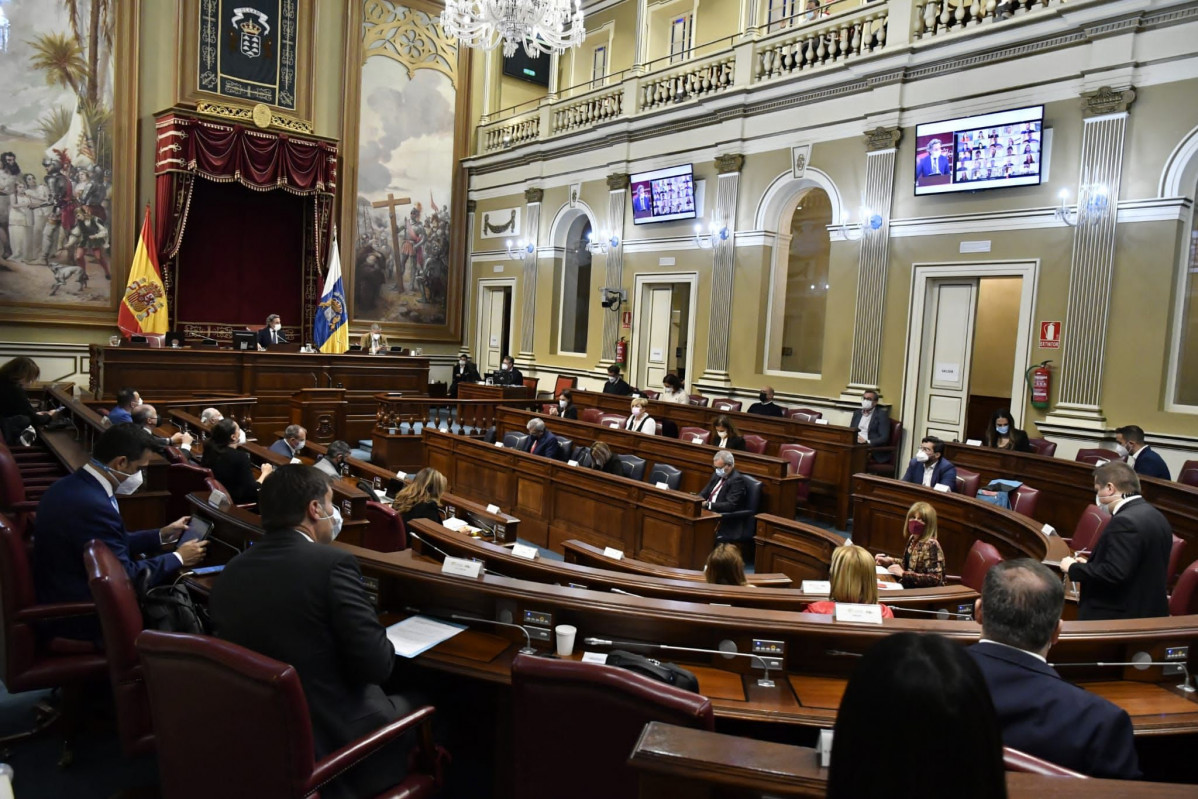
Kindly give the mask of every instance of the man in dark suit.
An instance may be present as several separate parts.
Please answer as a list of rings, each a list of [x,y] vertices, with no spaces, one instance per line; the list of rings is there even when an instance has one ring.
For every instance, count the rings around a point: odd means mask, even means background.
[[[933,139],[928,142],[925,155],[917,160],[916,177],[917,183],[924,178],[943,176],[947,175],[949,171],[949,158],[941,153],[942,145],[938,139]]]
[[[763,386],[759,393],[759,402],[753,404],[748,408],[747,412],[766,416],[781,417],[785,415],[784,409],[780,406],[774,404],[774,391],[772,387],[768,386]]]
[[[452,380],[451,385],[448,391],[449,396],[456,398],[458,394],[458,385],[462,382],[478,382],[482,379],[474,363],[469,360],[468,356],[463,354],[459,356],[459,362],[453,367]]]
[[[113,425],[132,422],[131,414],[133,409],[142,403],[137,391],[130,387],[126,387],[117,392],[116,399],[116,405],[108,414],[109,422]]]
[[[1119,447],[1131,456],[1131,462],[1135,472],[1139,475],[1167,480],[1171,480],[1171,474],[1167,465],[1159,454],[1151,450],[1145,442],[1145,435],[1143,429],[1136,425],[1129,425],[1116,429],[1116,440]]]
[[[981,598],[975,602],[975,618],[982,626],[981,640],[967,650],[977,663],[987,683],[1001,725],[1003,744],[1093,777],[1135,779],[1140,775],[1129,714],[1106,700],[1064,680],[1046,661],[1046,655],[1059,637],[1065,592],[1058,577],[1040,562],[1024,558],[1004,561],[991,567],[985,578]]]
[[[713,456],[714,474],[699,495],[704,499],[703,507],[721,514],[744,510],[747,502],[747,488],[743,475],[735,469],[735,456],[729,450],[721,450]],[[721,523],[720,539],[738,539],[739,529],[726,531]]]
[[[297,458],[306,445],[306,428],[293,423],[285,428],[283,438],[276,441],[268,447],[270,451],[288,458]]]
[[[879,396],[877,391],[868,388],[862,395],[861,409],[854,411],[850,426],[858,430],[858,442],[868,444],[872,447],[886,446],[890,439],[890,423],[888,411],[878,405]],[[889,462],[892,456],[887,452],[879,456],[873,456],[876,462]]]
[[[513,358],[509,355],[503,357],[501,364],[501,369],[499,374],[496,378],[496,383],[500,385],[507,385],[518,386],[523,384],[523,376],[521,371],[515,367]]]
[[[522,447],[523,451],[546,457],[552,460],[560,460],[560,447],[557,437],[550,431],[546,427],[543,420],[535,418],[528,421],[526,428],[528,435]]]
[[[266,319],[266,325],[258,333],[258,345],[264,348],[268,348],[274,344],[284,344],[288,342],[283,334],[281,328],[281,317],[277,314],[270,314]]]
[[[104,542],[124,567],[135,586],[151,587],[171,581],[183,566],[193,566],[202,561],[207,541],[189,542],[173,552],[162,552],[164,546],[172,545],[187,527],[189,516],[161,528],[128,533],[118,509],[116,496],[133,493],[141,483],[141,472],[153,454],[150,439],[141,427],[130,423],[109,427],[96,441],[90,461],[80,469],[52,484],[38,504],[33,564],[34,582],[39,603],[91,601],[82,553],[92,539]],[[99,630],[94,618],[64,623],[55,628],[55,634],[87,640],[99,640]]]
[[[613,363],[607,368],[608,380],[603,386],[602,393],[623,396],[630,396],[633,392],[633,388],[621,377],[619,365]]]
[[[348,552],[328,545],[339,531],[341,521],[328,477],[311,466],[291,465],[280,467],[263,484],[258,500],[265,534],[257,544],[230,561],[211,591],[210,608],[217,636],[293,666],[301,679],[311,719],[315,752],[317,759],[411,712],[415,704],[400,696],[388,696],[380,686],[389,678],[395,663],[395,652],[366,592],[356,559]],[[409,741],[401,741],[380,750],[332,784],[330,796],[374,796],[405,777]]]
[[[158,436],[154,429],[158,426],[160,419],[155,407],[147,403],[143,403],[134,409],[132,416],[133,423],[141,427],[146,431],[154,445],[152,449],[160,454],[168,446],[177,446],[185,452],[189,452],[194,438],[189,433],[177,432],[168,437]]]
[[[1169,616],[1166,583],[1168,563],[1172,545],[1171,529],[1166,517],[1140,497],[1139,478],[1130,466],[1120,461],[1111,461],[1094,469],[1094,487],[1098,504],[1113,516],[1088,559],[1068,557],[1061,559],[1060,569],[1080,585],[1079,620],[1123,619]]]
[[[943,457],[944,442],[937,437],[928,436],[922,439],[920,450],[911,461],[903,479],[907,482],[932,488],[941,485],[947,486],[949,491],[956,492],[956,468],[952,463]]]

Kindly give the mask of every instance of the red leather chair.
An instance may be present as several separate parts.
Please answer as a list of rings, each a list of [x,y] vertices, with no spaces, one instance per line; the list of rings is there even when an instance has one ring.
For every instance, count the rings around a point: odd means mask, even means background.
[[[1195,561],[1183,571],[1170,597],[1169,604],[1170,616],[1198,614],[1198,561]]]
[[[361,547],[381,552],[391,552],[400,551],[408,548],[406,528],[400,515],[389,506],[370,500],[366,504],[366,513],[368,525],[363,535]]]
[[[1082,774],[1010,747],[1003,747],[1003,758],[1005,770],[1010,771],[1028,773],[1046,776],[1088,779],[1087,775]]]
[[[784,414],[789,418],[806,422],[814,422],[819,419],[823,418],[822,412],[816,411],[812,409],[804,408],[788,409]]]
[[[44,732],[60,720],[66,721],[69,731],[76,719],[87,684],[102,682],[107,668],[106,658],[95,646],[87,642],[56,638],[45,640],[36,634],[35,623],[95,615],[95,606],[90,602],[37,603],[26,543],[7,517],[0,515],[0,594],[2,598],[3,634],[0,678],[10,694],[63,687],[62,714],[53,711],[40,713],[34,729],[0,738],[0,745],[19,741]],[[69,752],[64,752],[63,766],[69,761]]]
[[[1040,492],[1038,489],[1032,488],[1024,484],[1019,487],[1010,493],[1010,497],[1011,509],[1020,514],[1034,519],[1038,503]]]
[[[742,402],[733,400],[723,399],[712,400],[711,406],[713,409],[725,412],[740,412],[743,406]]]
[[[528,389],[530,397],[535,397],[539,380],[534,377],[525,377],[523,380],[523,384],[526,389]]]
[[[1123,460],[1116,451],[1110,449],[1100,448],[1090,448],[1088,449],[1079,449],[1075,458],[1075,461],[1089,464],[1093,466],[1097,466],[1099,461],[1104,461]]]
[[[711,433],[709,430],[703,428],[691,426],[685,426],[679,429],[679,440],[687,443],[706,444],[710,443]]]
[[[660,397],[660,392],[648,389],[643,389],[639,392],[648,399],[653,400],[658,400]]]
[[[219,491],[232,502],[232,497],[230,492],[225,488],[221,482],[214,477],[209,476],[204,479],[205,487],[209,492],[215,491]],[[247,503],[238,504],[237,507],[251,509],[257,508],[257,502]]]
[[[403,782],[379,795],[379,799],[428,797],[434,795],[440,784],[438,751],[432,743],[429,723],[435,709],[427,705],[315,762],[312,731],[306,698],[296,670],[291,666],[214,637],[144,631],[136,641],[145,676],[154,728],[171,731],[156,740],[162,794],[173,799],[207,799],[216,795],[228,799],[308,797],[383,746],[396,740],[409,730],[420,728],[420,746],[413,755],[417,765]]]
[[[696,394],[688,395],[689,404],[693,406],[704,407],[708,407],[710,402],[710,398]]]
[[[1178,475],[1177,482],[1191,486],[1198,487],[1198,460],[1188,460],[1183,465]]]
[[[166,483],[169,496],[166,516],[170,519],[176,519],[189,514],[191,505],[187,500],[187,494],[209,490],[205,480],[213,477],[211,470],[186,462],[170,464],[167,469]]]
[[[1107,513],[1091,503],[1084,510],[1075,527],[1072,537],[1065,540],[1072,550],[1076,552],[1081,551],[1092,552],[1098,541],[1112,517]]]
[[[893,478],[896,473],[897,452],[901,442],[902,434],[902,422],[891,417],[890,422],[890,436],[889,443],[884,446],[870,448],[866,468],[867,473]]]
[[[980,486],[980,474],[959,466],[956,468],[957,476],[956,492],[960,494],[971,497],[976,497]]]
[[[1169,560],[1167,570],[1167,585],[1172,585],[1180,568],[1183,551],[1185,547],[1185,540],[1173,533]]]
[[[1057,448],[1057,443],[1043,438],[1028,438],[1029,444],[1034,452],[1039,455],[1047,457],[1055,457],[1055,453]]]
[[[133,757],[155,751],[155,743],[148,698],[135,643],[143,628],[143,619],[135,590],[123,566],[102,541],[92,540],[84,552],[84,563],[102,630],[122,749],[127,757]]]
[[[611,428],[622,428],[627,419],[627,415],[612,413],[603,413],[597,423],[603,426]]]
[[[576,388],[577,384],[577,378],[568,376],[559,375],[556,379],[554,385],[553,392],[550,396],[555,399],[561,396],[562,392]]]
[[[594,408],[584,408],[579,410],[579,420],[585,422],[598,424],[603,414],[601,410]]]
[[[31,530],[31,523],[35,517],[38,502],[45,491],[58,477],[42,476],[27,483],[9,449],[0,443],[0,512],[7,515],[11,523],[23,537],[28,537]]]
[[[806,478],[797,487],[796,496],[798,504],[805,503],[809,497],[810,489],[809,481],[812,475],[816,453],[814,449],[803,445],[791,443],[785,443],[779,445],[779,457],[788,461],[788,475]]]
[[[768,445],[768,441],[762,437],[754,434],[748,434],[744,436],[746,451],[756,454],[764,454]]]
[[[949,575],[945,578],[949,581],[958,582],[980,593],[985,577],[991,566],[1002,561],[1002,556],[994,546],[982,541],[975,541],[968,553],[962,569],[962,574],[958,577]]]
[[[514,747],[514,781],[516,798],[539,799],[569,795],[573,799],[606,799],[637,796],[637,774],[627,765],[629,755],[647,723],[655,721],[711,731],[715,728],[713,712],[708,698],[664,684],[624,669],[601,665],[518,655],[511,666],[513,722],[512,739],[520,743]]]

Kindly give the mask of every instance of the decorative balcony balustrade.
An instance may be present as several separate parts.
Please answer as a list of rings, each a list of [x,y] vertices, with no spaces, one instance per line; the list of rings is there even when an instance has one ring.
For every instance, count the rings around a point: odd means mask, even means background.
[[[842,63],[848,59],[880,49],[885,45],[889,8],[882,4],[872,4],[852,13],[839,15],[835,18],[807,25],[782,34],[775,34],[757,44],[755,55],[754,82],[765,82],[828,64]]]
[[[393,436],[420,436],[425,428],[476,437],[485,434],[488,429],[494,425],[498,407],[502,405],[520,408],[536,409],[541,404],[534,400],[462,400],[439,398],[395,396],[388,394],[375,394],[378,405],[375,428],[377,432]]]
[[[914,35],[916,39],[925,39],[959,31],[984,23],[993,23],[1025,15],[1053,5],[1060,6],[1065,0],[915,0]]]
[[[482,148],[483,152],[493,152],[509,147],[527,143],[540,138],[541,130],[539,112],[531,115],[517,118],[487,129],[483,133]]]
[[[604,88],[554,109],[551,133],[556,134],[586,129],[608,120],[623,116],[623,89],[618,86],[614,88]]]
[[[708,57],[696,63],[689,64],[682,68],[666,72],[660,75],[650,75],[641,82],[640,111],[656,110],[670,105],[708,96],[725,90],[732,86],[734,81],[735,55],[729,52]]]

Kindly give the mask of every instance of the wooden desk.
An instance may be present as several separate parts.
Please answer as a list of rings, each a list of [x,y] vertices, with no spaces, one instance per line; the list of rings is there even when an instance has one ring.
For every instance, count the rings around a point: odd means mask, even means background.
[[[210,396],[215,393],[258,397],[255,420],[262,430],[273,430],[290,424],[290,406],[293,395],[303,387],[344,387],[346,391],[346,429],[336,431],[336,436],[351,441],[369,438],[376,419],[378,405],[373,396],[378,392],[401,391],[413,394],[427,394],[429,358],[371,355],[240,351],[212,348],[152,349],[91,345],[90,390],[101,400],[111,400],[123,386],[134,386],[145,396]]]
[[[694,444],[663,436],[651,435],[502,406],[496,416],[497,440],[502,440],[504,433],[512,431],[525,434],[528,420],[539,417],[554,434],[571,439],[575,445],[589,445],[597,441],[608,443],[616,454],[631,454],[646,460],[645,480],[655,463],[666,463],[683,471],[679,490],[698,494],[706,485],[712,476],[712,458],[719,451],[718,447]],[[736,451],[736,469],[762,482],[760,512],[794,516],[798,488],[804,478],[787,475],[788,463],[781,458]]]
[[[645,727],[628,763],[639,773],[639,798],[648,799],[762,799],[773,797],[812,797],[821,799],[825,796],[828,771],[820,767],[816,749],[789,745],[652,722]],[[1172,799],[1195,796],[1194,785],[1098,779],[1069,779],[1014,772],[1006,772],[1007,790],[1010,799]]]
[[[523,385],[502,386],[498,385],[488,385],[484,383],[458,383],[458,398],[464,400],[478,399],[495,401],[532,399],[534,395],[533,390]]]
[[[802,612],[809,604],[829,599],[827,593],[806,593],[802,590],[715,585],[693,580],[640,575],[538,558],[530,561],[513,555],[508,549],[425,520],[416,520],[409,527],[434,545],[454,556],[483,561],[491,573],[552,585],[558,585],[688,602]],[[932,612],[944,610],[954,613],[963,606],[971,610],[977,593],[961,585],[888,592],[883,600],[895,604],[895,615],[921,616],[920,611]],[[415,550],[436,560],[439,556],[436,551],[426,547],[418,540],[411,543]]]
[[[857,442],[857,432],[854,428],[805,422],[745,413],[719,411],[709,408],[650,400],[649,413],[656,421],[671,420],[681,427],[694,426],[710,429],[715,418],[720,415],[729,416],[742,434],[755,434],[764,437],[768,442],[766,454],[776,456],[781,443],[798,443],[817,450],[811,481],[810,508],[816,516],[830,520],[838,529],[846,530],[851,508],[851,476],[865,471],[868,446]],[[627,415],[629,398],[593,392],[574,390],[571,396],[578,409],[595,408],[604,412]]]
[[[760,514],[757,518],[755,567],[767,572],[781,572],[797,582],[805,580],[827,580],[832,552],[845,543],[845,538],[837,533],[784,517]]]
[[[872,550],[894,556],[903,554],[907,540],[905,519],[910,506],[917,501],[926,501],[936,509],[938,520],[938,538],[944,551],[946,572],[959,575],[970,547],[978,540],[993,544],[1004,558],[1029,557],[1038,560],[1058,561],[1071,552],[1059,537],[1043,534],[1041,523],[1017,513],[959,494],[938,492],[922,486],[891,479],[861,474],[853,478],[854,511],[853,542]]]
[[[980,473],[982,486],[997,478],[1017,479],[1040,491],[1036,515],[1038,520],[1052,525],[1061,536],[1071,537],[1085,507],[1094,503],[1093,467],[1088,464],[1032,454],[952,443],[946,445],[945,456],[955,465]],[[1165,515],[1174,534],[1186,540],[1181,568],[1198,559],[1198,488],[1171,481],[1140,477],[1143,497]]]
[[[639,560],[621,553],[621,558],[607,557],[604,549],[576,540],[568,540],[563,543],[565,561],[607,570],[624,572],[668,579],[681,579],[706,583],[703,570],[671,567]],[[778,573],[767,573],[762,570],[745,576],[750,584],[761,587],[783,588],[792,586],[793,581],[789,576]]]
[[[673,566],[701,568],[713,546],[720,515],[704,509],[700,496],[658,488],[650,484],[579,467],[472,439],[425,429],[423,434],[427,464],[445,474],[454,492],[481,503],[494,503],[522,519],[522,535],[534,544],[561,552],[564,540],[576,538],[601,546],[613,546],[642,559]]]

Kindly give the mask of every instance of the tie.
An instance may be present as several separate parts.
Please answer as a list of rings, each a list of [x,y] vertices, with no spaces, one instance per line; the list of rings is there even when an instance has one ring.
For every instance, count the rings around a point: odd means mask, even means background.
[[[114,494],[110,498],[110,502],[114,510],[119,513],[119,507],[118,502]]]
[[[724,482],[724,478],[721,479],[714,488],[709,497],[709,502],[715,502],[718,494],[721,489]]]
[[[539,442],[539,439],[533,439],[533,441],[529,451],[531,454],[535,454],[535,451]]]
[[[277,332],[272,329],[271,332],[271,342],[272,344],[277,343]]]

